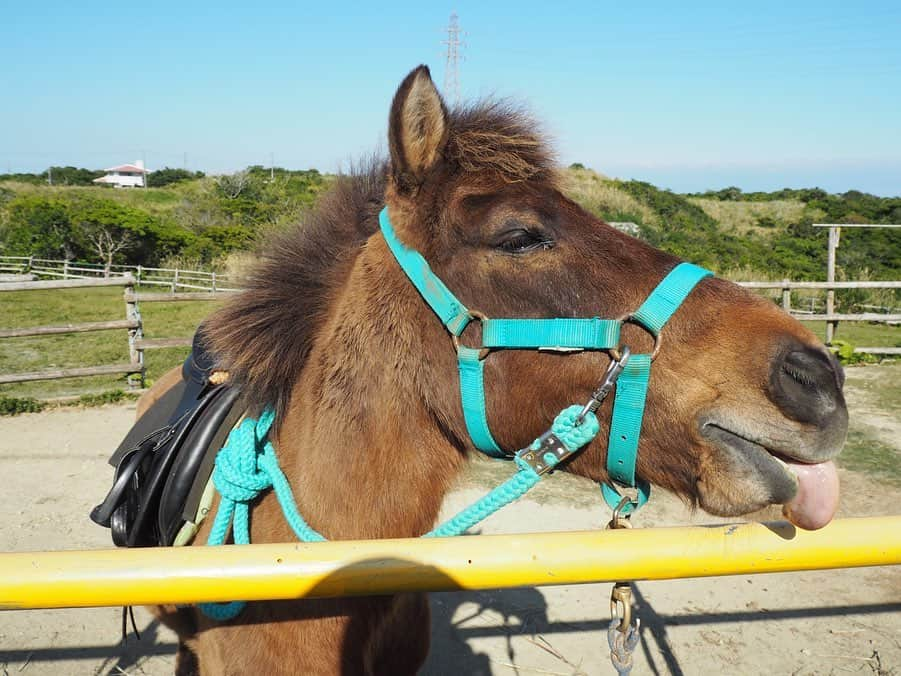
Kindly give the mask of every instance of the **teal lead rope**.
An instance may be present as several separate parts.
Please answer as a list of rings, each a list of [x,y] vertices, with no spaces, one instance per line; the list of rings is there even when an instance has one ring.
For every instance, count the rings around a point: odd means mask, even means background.
[[[521,497],[539,482],[542,475],[524,459],[524,450],[513,456],[519,470],[514,476],[495,488],[488,494],[427,534],[422,537],[448,537],[460,535],[501,508]],[[599,431],[599,424],[594,413],[588,413],[580,423],[577,422],[583,407],[575,405],[563,410],[556,418],[549,433],[559,439],[570,453],[575,453],[593,439]],[[555,454],[548,452],[540,455],[547,472],[561,461]],[[535,440],[528,450],[540,451],[542,438]]]
[[[269,487],[274,489],[285,517],[298,539],[305,542],[325,541],[324,537],[309,526],[299,513],[289,484],[278,463],[274,447],[267,437],[274,420],[274,411],[268,407],[258,419],[246,418],[231,432],[225,445],[217,454],[213,476],[214,485],[222,497],[213,525],[207,540],[207,545],[222,545],[231,529],[235,544],[250,544],[249,523],[249,504]],[[199,604],[201,611],[212,619],[222,621],[234,618],[243,610],[246,602],[234,601],[227,603],[209,603]]]
[[[231,529],[235,544],[249,544],[249,504],[268,488],[273,487],[286,519],[299,540],[306,542],[326,541],[322,535],[310,527],[299,513],[289,483],[279,467],[274,447],[267,437],[274,419],[274,410],[267,408],[258,419],[246,418],[230,434],[226,444],[217,455],[212,481],[222,498],[206,545],[222,545]],[[574,405],[563,410],[556,418],[550,431],[514,456],[519,472],[485,496],[422,537],[447,537],[460,535],[473,526],[526,493],[540,481],[542,475],[590,442],[599,432],[599,424],[594,412],[583,413],[583,406]],[[234,619],[247,605],[241,600],[225,603],[199,603],[200,610],[211,619],[222,621]],[[553,447],[558,451],[546,450]]]

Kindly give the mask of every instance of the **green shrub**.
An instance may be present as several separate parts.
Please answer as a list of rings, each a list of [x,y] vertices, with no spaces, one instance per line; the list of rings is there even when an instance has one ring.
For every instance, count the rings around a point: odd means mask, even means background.
[[[851,365],[865,363],[874,363],[878,361],[877,355],[863,353],[856,353],[852,344],[847,341],[834,339],[829,347],[833,353],[835,353],[842,365]]]
[[[28,413],[39,412],[45,408],[45,404],[42,402],[33,398],[23,398],[11,397],[0,395],[0,416],[10,416],[22,413]]]
[[[85,394],[80,396],[76,403],[85,406],[100,406],[108,404],[112,404],[135,399],[139,396],[137,393],[131,393],[120,390],[112,390],[96,394]]]

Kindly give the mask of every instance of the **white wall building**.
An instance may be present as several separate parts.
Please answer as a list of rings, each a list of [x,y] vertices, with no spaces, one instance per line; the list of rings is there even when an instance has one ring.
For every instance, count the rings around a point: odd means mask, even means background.
[[[144,168],[143,161],[138,160],[133,163],[121,165],[106,169],[106,175],[93,180],[93,183],[100,184],[110,184],[116,187],[145,187],[145,176],[150,171]]]

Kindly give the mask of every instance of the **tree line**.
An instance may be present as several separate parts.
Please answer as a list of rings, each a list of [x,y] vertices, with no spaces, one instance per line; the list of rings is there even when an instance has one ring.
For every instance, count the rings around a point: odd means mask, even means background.
[[[54,187],[43,185],[48,173],[0,175],[0,254],[101,261],[106,264],[154,265],[174,255],[205,265],[233,251],[250,249],[269,230],[296,221],[331,180],[315,170],[293,171],[252,166],[233,174],[207,178],[201,173],[168,168],[149,174],[149,189],[118,189],[91,184],[97,173],[82,168],[64,174],[71,182],[64,186],[57,185],[58,168],[54,168]]]
[[[251,249],[270,231],[295,223],[335,178],[314,170],[296,171],[255,165],[231,174],[211,177],[181,169],[165,168],[148,174],[149,189],[117,189],[93,185],[91,181],[104,172],[72,167],[53,167],[54,187],[45,185],[49,173],[0,175],[0,254],[153,265],[175,255],[205,265],[237,250]],[[817,188],[746,193],[735,187],[691,195],[677,194],[640,181],[606,180],[605,185],[644,207],[634,214],[596,204],[590,208],[607,220],[637,222],[644,239],[681,257],[720,271],[742,268],[798,280],[823,279],[827,232],[810,226],[813,222],[860,223],[901,223],[901,198],[883,198],[856,191],[833,195]],[[901,279],[901,229],[848,229],[843,232],[837,263],[849,279],[863,274],[882,279]],[[757,229],[739,234],[708,214],[695,199],[755,203],[788,199],[801,206],[787,222],[767,216],[757,218]]]

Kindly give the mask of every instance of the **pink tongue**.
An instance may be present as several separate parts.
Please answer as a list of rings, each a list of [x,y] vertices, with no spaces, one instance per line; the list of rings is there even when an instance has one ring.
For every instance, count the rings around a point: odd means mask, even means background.
[[[806,530],[816,530],[828,524],[837,512],[839,500],[839,481],[835,464],[831,461],[810,465],[786,463],[798,479],[798,490],[794,499],[784,505],[783,514],[795,525]]]

